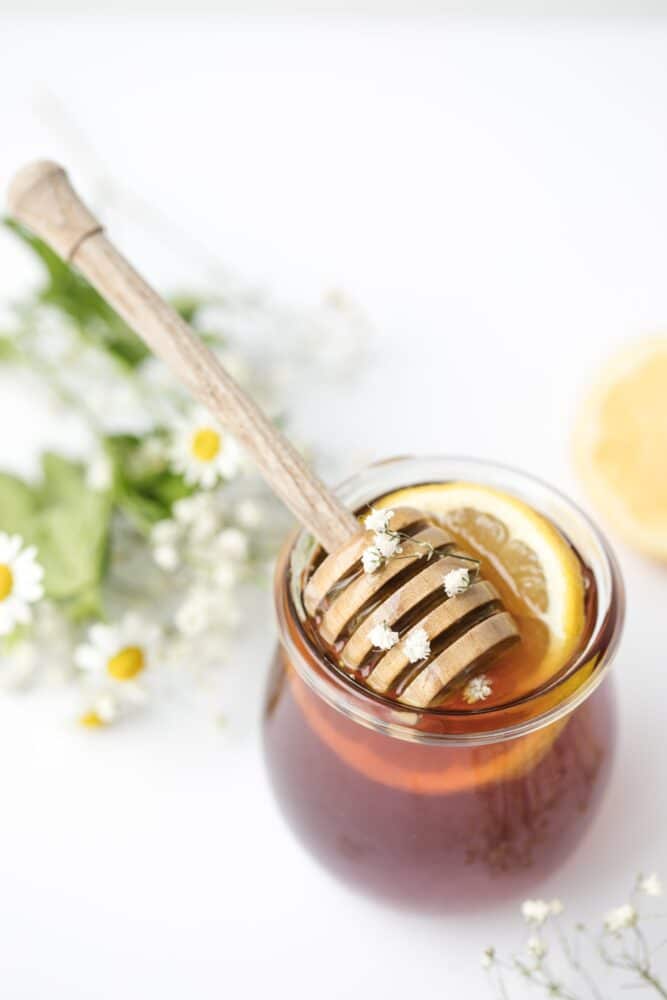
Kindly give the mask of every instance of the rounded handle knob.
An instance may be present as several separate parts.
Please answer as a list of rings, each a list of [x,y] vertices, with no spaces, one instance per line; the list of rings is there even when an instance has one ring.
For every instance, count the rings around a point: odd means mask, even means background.
[[[86,238],[102,230],[100,223],[80,199],[72,187],[65,171],[59,164],[49,161],[36,161],[25,166],[15,176],[8,190],[8,206],[11,214],[56,251],[64,259],[71,261],[78,248]]]

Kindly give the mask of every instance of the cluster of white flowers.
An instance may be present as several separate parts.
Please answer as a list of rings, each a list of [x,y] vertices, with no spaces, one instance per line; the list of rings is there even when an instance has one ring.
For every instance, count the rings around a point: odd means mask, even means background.
[[[465,592],[471,584],[471,576],[470,571],[466,568],[458,567],[449,571],[443,578],[443,584],[446,595],[450,598],[458,596]]]
[[[463,698],[469,704],[474,704],[480,701],[485,700],[492,694],[492,682],[488,675],[482,673],[471,678],[467,683],[463,690]]]
[[[530,930],[523,954],[515,954],[508,960],[499,955],[494,947],[484,948],[480,963],[495,985],[497,994],[505,998],[510,997],[508,977],[514,976],[552,996],[567,1000],[580,996],[579,986],[586,985],[586,995],[600,997],[618,994],[598,984],[598,976],[619,969],[625,978],[624,987],[639,986],[652,989],[661,996],[667,996],[667,991],[653,965],[653,958],[660,948],[651,948],[641,922],[643,918],[642,897],[660,897],[663,893],[662,883],[656,873],[637,876],[630,900],[606,912],[597,935],[591,934],[585,925],[577,922],[572,938],[561,922],[553,923],[565,911],[561,900],[527,899],[521,905],[521,913]],[[593,945],[592,955],[586,961],[581,948],[587,943]],[[637,975],[636,984],[627,981],[631,972]]]
[[[364,520],[365,530],[373,532],[373,542],[365,548],[362,554],[362,566],[365,574],[373,574],[385,565],[388,560],[401,552],[399,533],[390,530],[389,525],[394,514],[393,510],[376,509],[372,507],[371,512]]]
[[[527,899],[521,905],[521,914],[526,922],[537,927],[541,926],[552,916],[558,916],[563,913],[564,907],[560,899],[554,899],[549,902],[539,899]]]
[[[177,685],[180,702],[201,691],[207,704],[218,694],[220,671],[244,614],[257,606],[249,588],[261,584],[267,601],[271,561],[290,522],[282,508],[248,466],[234,437],[206,410],[192,404],[165,367],[128,339],[116,351],[113,338],[131,335],[104,325],[113,323],[103,309],[91,318],[92,336],[81,328],[90,318],[67,313],[69,306],[45,306],[36,298],[12,314],[23,357],[31,369],[42,373],[55,405],[81,423],[81,440],[90,442],[82,483],[100,499],[121,497],[114,511],[100,589],[83,608],[84,624],[68,616],[66,606],[51,595],[37,552],[18,535],[0,535],[0,687],[18,687],[44,679],[76,684],[81,721],[90,726],[108,726]],[[218,301],[192,303],[191,321],[232,376],[257,400],[270,417],[284,417],[288,401],[309,388],[314,369],[323,388],[357,373],[367,340],[368,323],[356,306],[340,295],[329,296],[320,306],[303,309],[288,308],[268,294],[229,277]],[[157,498],[134,496],[135,508],[121,506],[126,484],[109,441],[118,434],[133,442],[126,471],[132,484],[163,480],[164,490]],[[381,561],[390,557],[397,548],[380,527],[375,539]],[[235,340],[243,345],[243,356],[229,344]],[[129,364],[121,351],[136,352]],[[153,523],[160,509],[169,515]],[[308,371],[299,363],[307,352]]]
[[[430,642],[428,634],[424,628],[420,626],[411,631],[404,639],[401,646],[409,662],[414,664],[430,656]],[[369,633],[369,639],[374,649],[388,651],[398,644],[400,639],[399,633],[391,628],[385,620],[374,626]]]

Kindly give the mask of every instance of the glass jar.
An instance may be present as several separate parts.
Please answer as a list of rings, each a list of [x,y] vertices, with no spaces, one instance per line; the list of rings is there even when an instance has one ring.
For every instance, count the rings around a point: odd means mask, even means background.
[[[598,597],[589,638],[559,675],[513,703],[485,709],[482,704],[466,711],[415,710],[373,693],[345,676],[324,658],[303,629],[298,581],[313,541],[303,532],[293,535],[284,546],[276,569],[275,590],[279,639],[269,685],[264,727],[265,758],[276,799],[293,831],[316,857],[349,884],[405,905],[451,910],[483,904],[495,897],[532,889],[577,847],[590,824],[608,779],[615,740],[614,695],[606,672],[616,648],[623,622],[623,588],[617,565],[605,539],[577,507],[551,487],[518,471],[489,463],[457,458],[400,458],[376,464],[343,484],[338,495],[355,511],[387,493],[407,486],[456,480],[480,483],[513,494],[550,519],[573,546],[594,582]]]

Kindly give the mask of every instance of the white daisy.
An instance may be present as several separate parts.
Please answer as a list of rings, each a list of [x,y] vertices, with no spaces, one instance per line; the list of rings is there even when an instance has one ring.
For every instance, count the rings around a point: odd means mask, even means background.
[[[120,706],[117,698],[108,692],[103,692],[97,696],[79,718],[80,723],[84,726],[90,728],[97,728],[107,726],[113,723],[118,718]]]
[[[399,636],[397,632],[392,630],[386,622],[381,622],[369,631],[369,639],[373,647],[380,650],[389,650],[398,642]]]
[[[95,624],[88,630],[88,642],[80,645],[76,648],[74,658],[78,667],[105,680],[111,680],[124,684],[144,680],[146,671],[153,665],[156,645],[160,635],[160,629],[155,625],[147,622],[135,614],[128,614],[116,625]]]
[[[428,634],[421,625],[411,631],[405,639],[402,647],[410,663],[415,663],[430,656],[430,642]]]
[[[363,569],[366,574],[372,574],[378,570],[384,563],[384,558],[381,552],[376,546],[372,545],[365,548],[362,554],[362,563]]]
[[[604,918],[604,925],[606,930],[611,933],[617,934],[624,929],[632,927],[637,923],[638,918],[638,914],[634,906],[628,903],[608,911]]]
[[[400,551],[399,546],[400,539],[396,534],[387,532],[379,532],[374,535],[373,543],[385,559],[391,558],[396,552]]]
[[[220,478],[229,479],[236,474],[240,461],[240,451],[236,441],[205,409],[198,409],[186,418],[179,421],[175,428],[171,452],[171,462],[174,469],[183,474],[186,482],[193,485],[197,484],[206,489],[213,488]]]
[[[364,522],[366,529],[375,532],[382,533],[386,531],[390,521],[394,514],[394,510],[377,510],[371,506],[371,513],[365,517]]]
[[[465,687],[463,693],[463,697],[468,704],[472,704],[484,700],[490,696],[492,692],[492,683],[489,677],[485,674],[481,674],[472,678]]]
[[[17,624],[27,624],[32,616],[30,605],[42,598],[44,592],[42,582],[44,571],[36,558],[37,552],[34,546],[24,548],[23,539],[18,535],[11,536],[0,531],[0,635],[9,635]]]
[[[443,578],[443,583],[446,594],[450,598],[461,594],[467,590],[471,582],[469,570],[461,567],[450,570]]]

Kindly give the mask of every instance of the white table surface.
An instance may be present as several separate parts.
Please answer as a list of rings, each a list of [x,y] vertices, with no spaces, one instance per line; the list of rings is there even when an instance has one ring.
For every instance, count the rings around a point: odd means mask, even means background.
[[[87,21],[62,18],[0,22],[0,183],[24,160],[43,155],[69,160],[83,188],[92,164],[62,133],[54,134],[48,93],[56,94],[108,170],[248,277],[269,282],[286,297],[309,301],[334,282],[364,303],[376,325],[375,360],[359,388],[297,403],[300,423],[314,441],[337,448],[349,469],[361,459],[410,451],[467,453],[520,465],[579,496],[568,459],[575,397],[604,354],[622,340],[667,327],[667,22],[387,21]],[[277,817],[262,768],[255,721],[272,628],[243,646],[229,676],[230,701],[242,735],[225,746],[216,730],[175,709],[100,738],[76,730],[55,693],[6,697],[0,705],[0,987],[7,998],[240,997],[405,998],[421,983],[431,996],[487,997],[478,951],[490,941],[509,947],[520,935],[510,905],[451,920],[405,916],[358,897],[334,882],[303,853]],[[667,793],[664,775],[665,687],[665,571],[619,548],[629,591],[628,623],[616,671],[622,706],[619,754],[610,792],[590,834],[564,868],[534,893],[563,896],[573,911],[587,916],[622,900],[636,869],[667,869]],[[0,462],[26,468],[36,440],[67,439],[66,428],[44,427],[44,411],[3,382],[0,398]],[[117,224],[127,247],[164,287],[198,279],[198,263],[190,248],[162,252],[140,226]],[[22,262],[5,239],[0,244],[0,295],[14,294],[22,282]],[[400,378],[404,406],[383,405]]]

